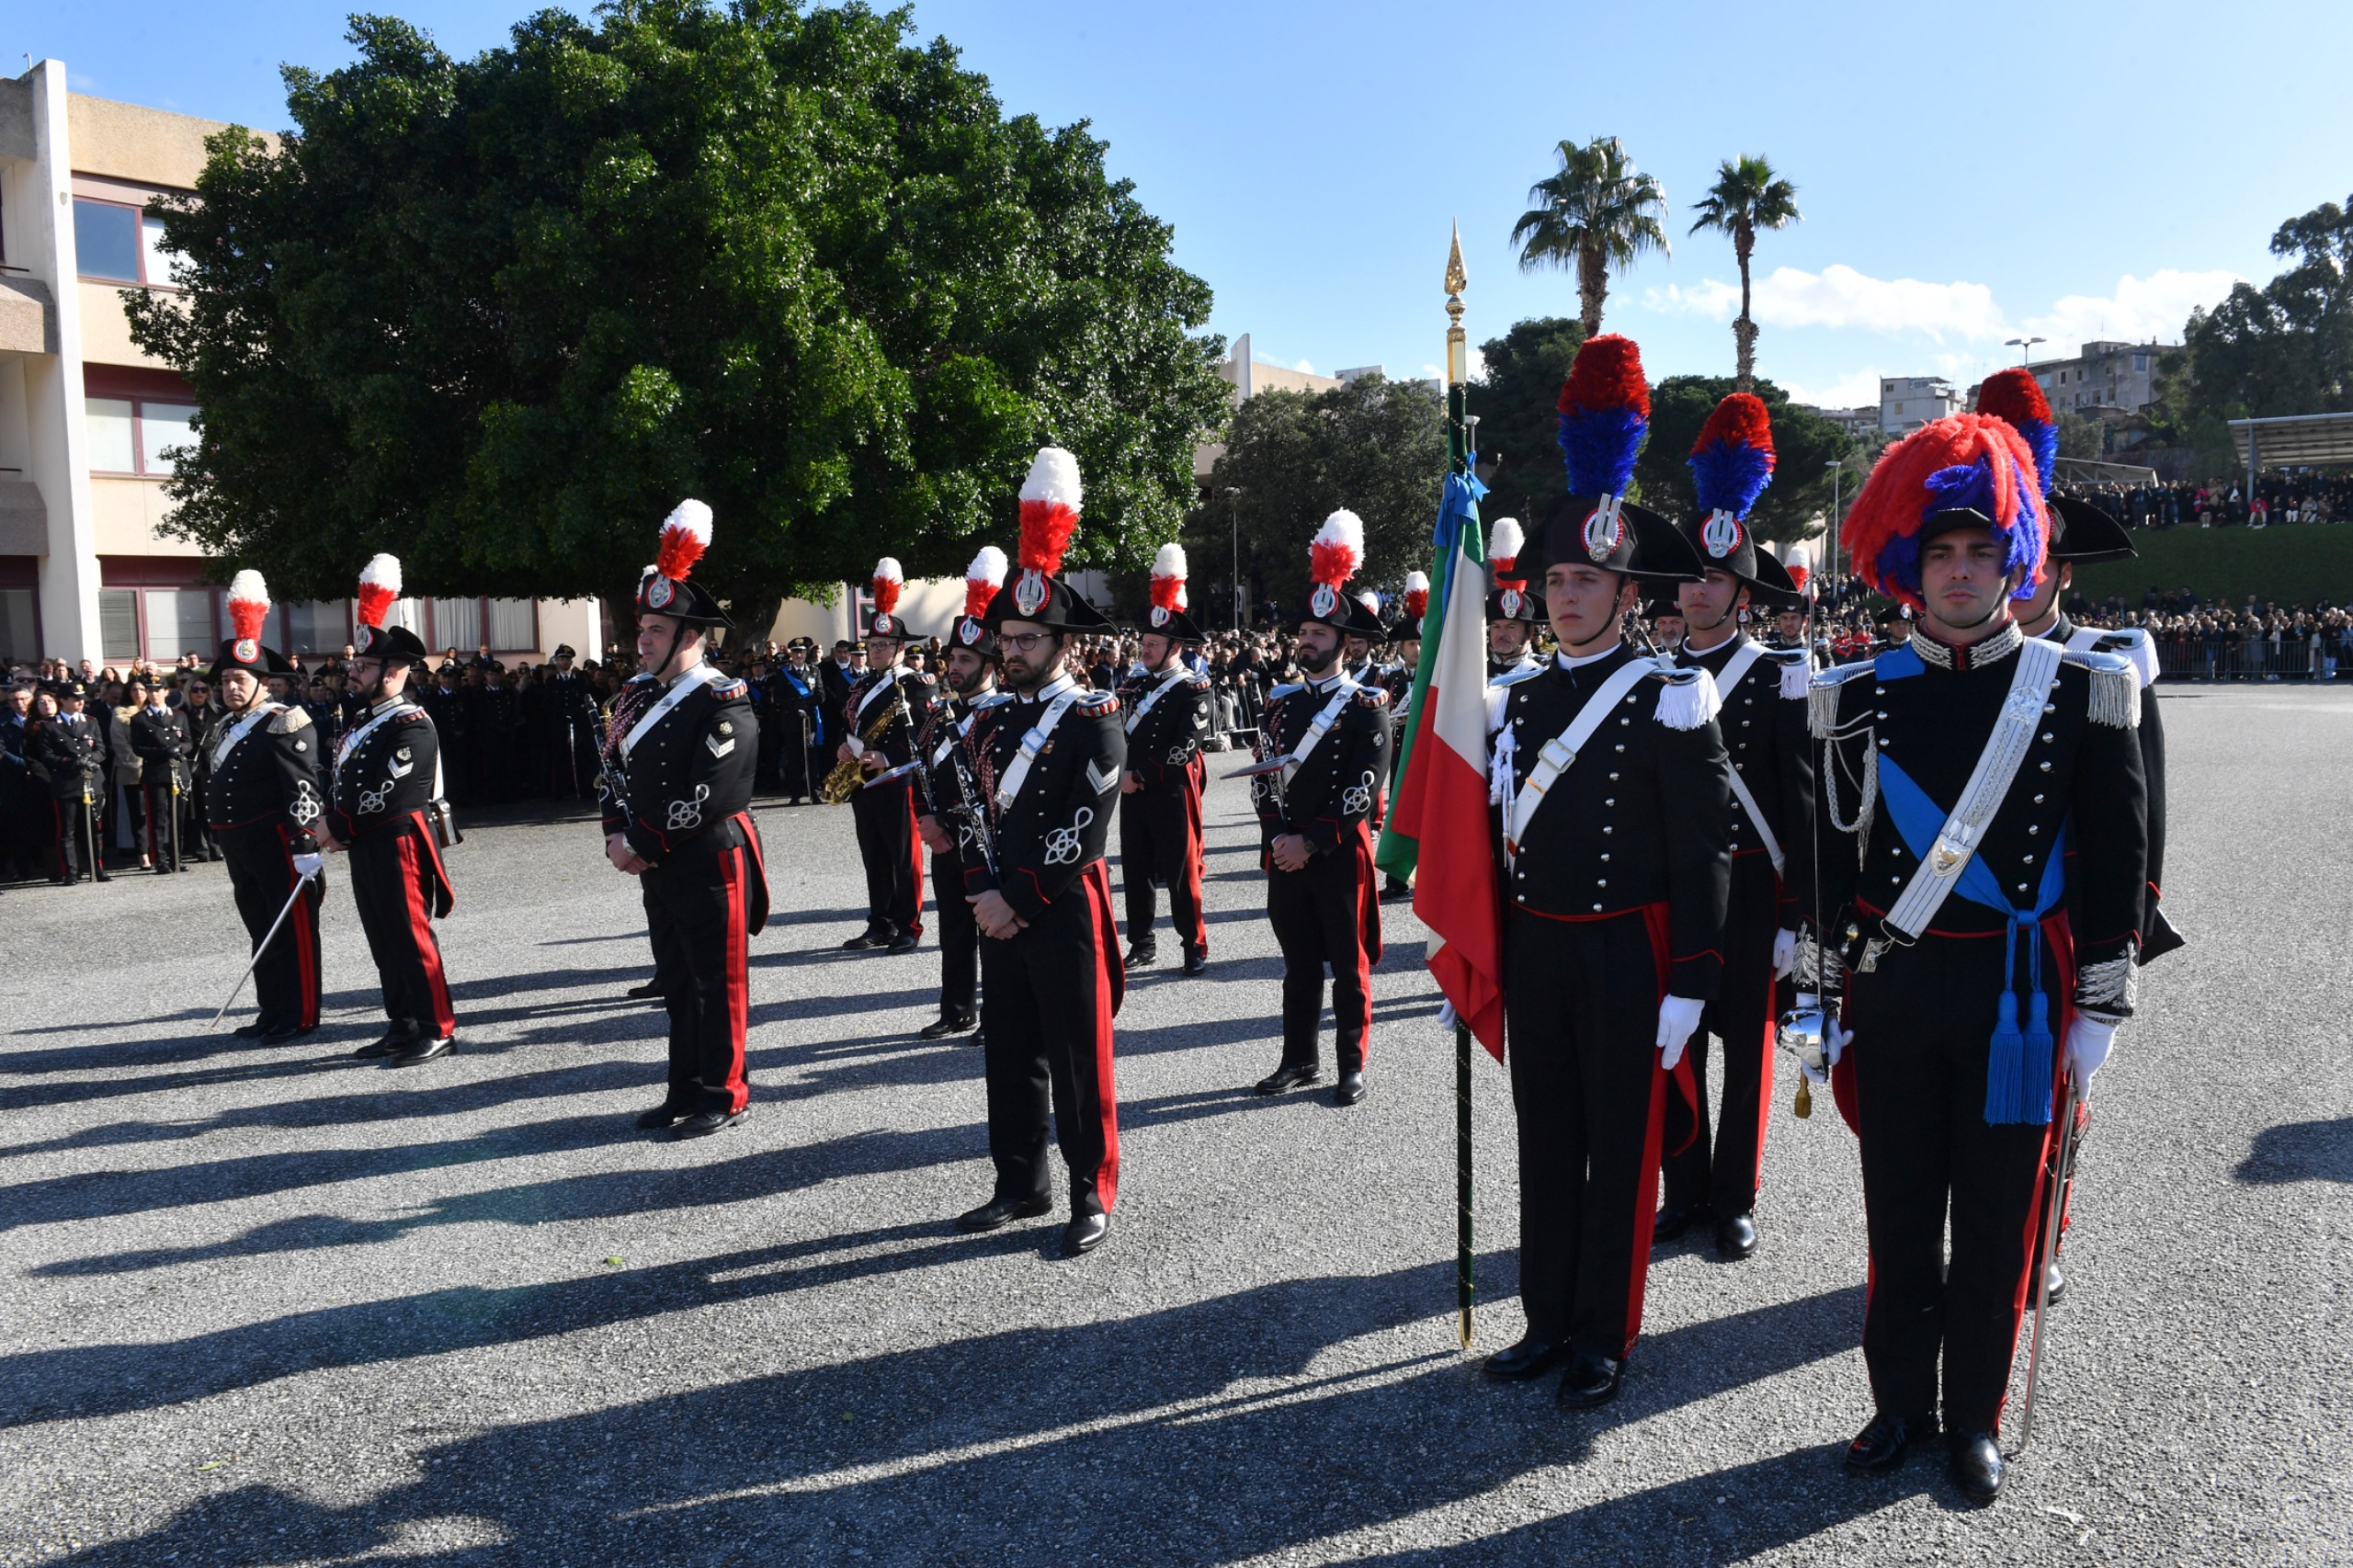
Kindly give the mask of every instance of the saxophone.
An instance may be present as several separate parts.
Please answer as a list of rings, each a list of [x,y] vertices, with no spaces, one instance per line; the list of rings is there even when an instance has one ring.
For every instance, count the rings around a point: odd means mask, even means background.
[[[854,759],[837,762],[819,786],[819,800],[828,804],[844,804],[864,783],[863,765]],[[884,706],[879,715],[858,737],[860,752],[867,750],[886,733],[890,725],[904,711],[903,697],[901,702]]]

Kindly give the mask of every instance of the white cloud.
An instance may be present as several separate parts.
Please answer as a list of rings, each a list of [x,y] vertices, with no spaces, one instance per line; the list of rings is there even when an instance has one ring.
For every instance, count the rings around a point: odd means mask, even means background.
[[[1309,359],[1303,358],[1296,363],[1294,369],[1302,373],[1312,374],[1315,373],[1312,363]]]
[[[1878,279],[1839,264],[1816,274],[1783,267],[1754,282],[1752,314],[1760,324],[1779,327],[1859,328],[1883,333],[1918,332],[1941,344],[1949,335],[1972,340],[1998,335],[2006,328],[1989,288],[1970,282],[1935,283],[1914,279]],[[1711,278],[1688,290],[1675,287],[1646,291],[1645,303],[1662,312],[1701,314],[1728,322],[1737,314],[1740,292],[1735,285]]]
[[[1773,378],[1789,394],[1792,401],[1822,408],[1849,408],[1877,404],[1880,401],[1880,381],[1884,372],[1876,365],[1865,367],[1826,384],[1803,385],[1780,378]]]
[[[1486,362],[1482,349],[1474,345],[1467,347],[1467,371],[1471,381],[1484,381],[1486,374]],[[1428,367],[1435,374],[1436,367]]]
[[[2083,342],[2097,339],[2178,343],[2188,313],[2194,307],[2211,307],[2227,295],[2239,276],[2224,269],[2194,273],[2163,268],[2143,280],[2126,274],[2109,297],[2071,295],[2057,301],[2047,314],[2027,319],[2024,333],[2047,336],[2055,349],[2044,349],[2046,357],[2070,356]]]

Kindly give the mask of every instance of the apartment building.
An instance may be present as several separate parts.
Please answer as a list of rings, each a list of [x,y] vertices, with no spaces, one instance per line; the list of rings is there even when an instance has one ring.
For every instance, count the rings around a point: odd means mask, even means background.
[[[1891,438],[1901,437],[1929,423],[1962,411],[1964,400],[1949,381],[1940,377],[1881,378],[1878,428]]]
[[[195,545],[165,533],[173,449],[188,441],[197,406],[188,383],[131,343],[123,292],[176,288],[151,201],[194,187],[218,122],[70,92],[64,63],[49,59],[0,84],[0,658],[66,657],[104,663],[212,652],[223,627],[221,574]],[[598,657],[602,618],[597,602],[454,597],[403,600],[393,614],[432,646],[538,659],[561,642]],[[297,653],[340,651],[354,626],[348,599],[280,604],[273,613],[272,642]]]
[[[2081,412],[2102,407],[2135,413],[2155,401],[2155,375],[2160,357],[2180,346],[2103,341],[2085,342],[2074,358],[2043,362],[2030,367],[2053,408]]]

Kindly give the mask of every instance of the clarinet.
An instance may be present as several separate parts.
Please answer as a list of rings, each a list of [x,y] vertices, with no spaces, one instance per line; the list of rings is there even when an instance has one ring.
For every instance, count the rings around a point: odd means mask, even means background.
[[[627,778],[618,755],[617,733],[626,735],[628,722],[635,718],[633,710],[628,708],[631,687],[645,682],[635,676],[613,700],[609,716],[605,709],[591,702],[594,735],[598,750],[602,785],[611,802],[625,821],[630,814],[627,798]]]
[[[964,745],[965,734],[951,733],[948,748],[961,804],[947,814],[965,819],[972,845],[979,852],[993,881],[1001,880],[993,827],[989,815],[989,800],[972,772]]]

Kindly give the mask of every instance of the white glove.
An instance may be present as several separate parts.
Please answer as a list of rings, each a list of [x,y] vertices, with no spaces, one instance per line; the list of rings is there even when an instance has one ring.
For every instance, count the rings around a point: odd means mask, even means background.
[[[1669,994],[1660,1004],[1656,1043],[1661,1050],[1661,1066],[1671,1072],[1681,1059],[1688,1040],[1699,1026],[1705,1006],[1703,1002]]]
[[[1786,978],[1793,973],[1797,960],[1798,933],[1792,928],[1782,928],[1777,932],[1772,951],[1773,971],[1775,978]]]
[[[317,853],[297,854],[292,857],[292,863],[299,875],[306,880],[320,874],[324,866],[324,855]]]
[[[1832,1067],[1837,1065],[1847,1046],[1852,1042],[1853,1033],[1843,1027],[1835,1016],[1824,1018],[1824,1038],[1827,1061]]]
[[[2109,1056],[2118,1025],[2100,1022],[2077,1013],[2072,1021],[2065,1040],[2066,1063],[2075,1075],[2079,1089],[2087,1088],[2095,1074]]]

